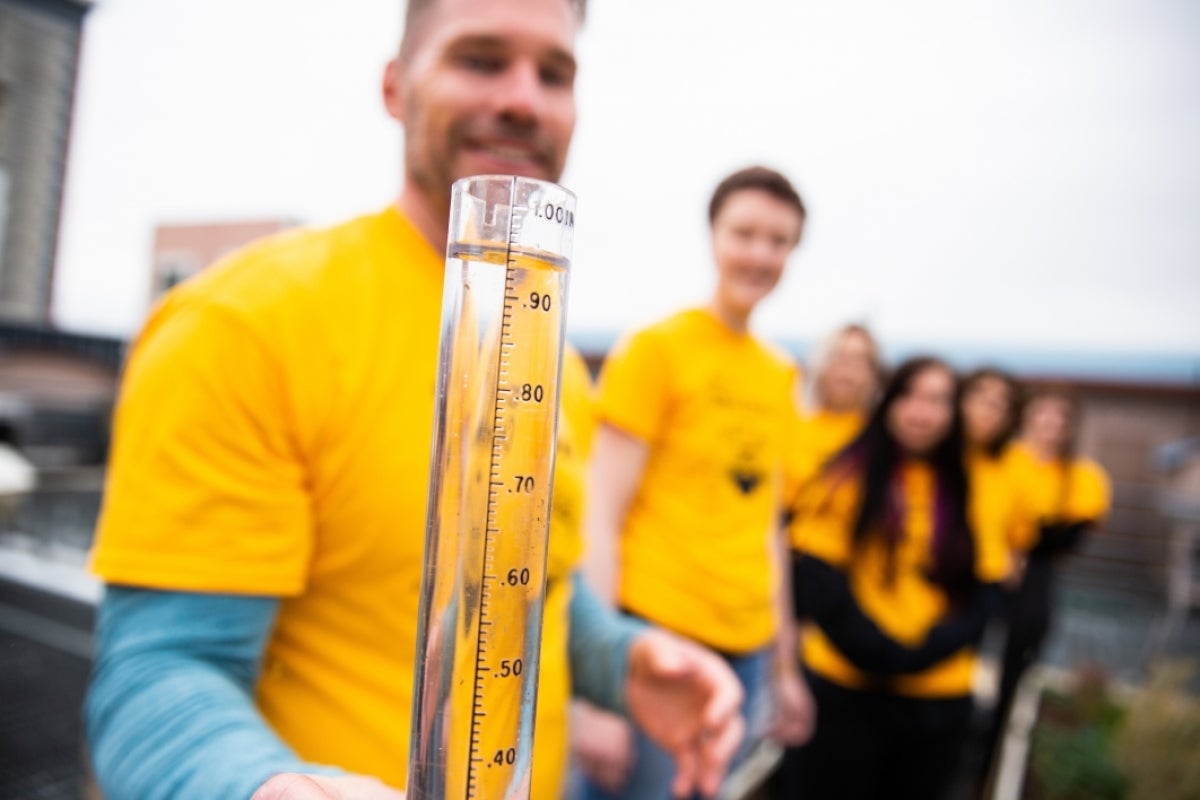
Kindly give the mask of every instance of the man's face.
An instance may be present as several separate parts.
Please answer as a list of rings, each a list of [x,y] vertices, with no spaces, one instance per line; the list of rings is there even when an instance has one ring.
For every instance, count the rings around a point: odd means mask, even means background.
[[[573,86],[575,77],[574,42],[578,21],[569,0],[439,0],[417,19],[418,29],[403,57],[390,67],[384,91],[390,113],[405,124],[405,167],[408,178],[442,214],[448,211],[450,184],[462,177],[479,174],[513,174],[557,181],[563,169],[576,117]]]

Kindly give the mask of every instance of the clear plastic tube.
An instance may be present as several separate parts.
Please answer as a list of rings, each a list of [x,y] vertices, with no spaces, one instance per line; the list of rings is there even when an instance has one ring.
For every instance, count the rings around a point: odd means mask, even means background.
[[[456,798],[503,800],[529,797],[560,371],[569,266],[574,226],[575,196],[549,182],[509,176],[480,176],[459,180],[453,187],[447,255],[415,681],[407,796],[412,800]]]

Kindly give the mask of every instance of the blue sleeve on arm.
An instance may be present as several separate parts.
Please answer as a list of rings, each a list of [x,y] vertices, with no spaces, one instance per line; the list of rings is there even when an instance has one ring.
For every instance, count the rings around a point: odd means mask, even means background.
[[[578,573],[573,578],[573,591],[569,614],[569,635],[568,644],[573,693],[601,708],[622,714],[626,714],[625,686],[628,664],[628,650],[634,639],[648,628],[646,624],[619,614],[600,600]]]
[[[264,648],[278,609],[277,598],[170,592],[109,586],[98,613],[95,662],[83,713],[93,766],[104,796],[132,800],[198,800],[212,798],[248,799],[267,778],[282,771],[338,775],[338,771],[301,762],[268,726],[254,705],[253,695]]]

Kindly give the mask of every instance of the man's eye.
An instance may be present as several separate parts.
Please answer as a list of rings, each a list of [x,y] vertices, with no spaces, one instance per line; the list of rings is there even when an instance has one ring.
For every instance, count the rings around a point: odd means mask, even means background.
[[[562,87],[569,86],[573,83],[573,73],[566,69],[558,67],[542,67],[539,72],[539,77],[544,86]]]
[[[503,62],[500,57],[476,54],[465,54],[458,57],[458,64],[469,70],[486,74],[492,74],[501,71],[503,67]]]

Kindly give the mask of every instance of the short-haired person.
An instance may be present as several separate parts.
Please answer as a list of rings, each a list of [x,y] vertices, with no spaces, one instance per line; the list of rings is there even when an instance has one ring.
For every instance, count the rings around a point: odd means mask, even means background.
[[[782,627],[779,600],[782,551],[777,519],[781,501],[781,472],[787,431],[795,423],[797,370],[792,360],[750,332],[751,315],[778,283],[801,236],[806,214],[801,198],[786,177],[762,166],[733,172],[716,187],[708,208],[717,284],[708,305],[682,311],[624,338],[609,355],[599,379],[598,420],[590,484],[589,569],[602,594],[612,594],[623,611],[707,646],[728,660],[746,690],[748,717],[764,700],[773,671],[781,736],[799,742],[809,733],[809,702],[789,648],[785,659],[774,652]],[[589,796],[660,800],[668,795],[669,766],[661,752],[639,730],[633,751],[615,750],[602,759],[583,759]]]
[[[942,360],[916,357],[896,369],[862,432],[825,466],[817,479],[806,486],[790,527],[795,554],[796,616],[808,620],[801,643],[804,668],[817,705],[817,732],[792,763],[784,796],[816,800],[888,798],[934,800],[945,795],[968,731],[977,646],[989,614],[998,603],[1000,582],[1009,572],[1003,530],[972,490],[963,459],[954,372]]]
[[[504,173],[558,180],[575,124],[574,45],[583,5],[565,0],[424,0],[410,4],[399,56],[387,66],[382,90],[386,109],[405,126],[404,176],[396,204],[327,229],[289,233],[235,253],[172,292],[153,314],[131,350],[116,414],[112,460],[92,564],[108,585],[98,616],[96,660],[86,705],[86,726],[95,771],[104,794],[121,800],[220,798],[394,798],[405,785],[443,269],[451,183],[469,174]],[[572,576],[582,540],[583,448],[568,446],[583,426],[575,398],[588,387],[567,373],[552,522],[531,796],[557,797],[564,769],[567,695],[571,687],[646,724],[678,760],[677,789],[713,791],[740,736],[740,688],[721,660],[667,633],[629,624],[607,610]]]

